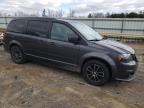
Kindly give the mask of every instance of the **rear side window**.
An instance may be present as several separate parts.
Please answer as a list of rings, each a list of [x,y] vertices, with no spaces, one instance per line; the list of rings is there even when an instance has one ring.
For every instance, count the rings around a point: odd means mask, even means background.
[[[8,26],[7,30],[13,32],[20,33],[24,33],[25,31],[26,26],[27,22],[28,21],[22,20],[13,20],[13,22],[12,20]]]
[[[48,31],[48,27],[49,23],[44,21],[29,21],[27,30],[28,34],[39,37],[47,37]]]

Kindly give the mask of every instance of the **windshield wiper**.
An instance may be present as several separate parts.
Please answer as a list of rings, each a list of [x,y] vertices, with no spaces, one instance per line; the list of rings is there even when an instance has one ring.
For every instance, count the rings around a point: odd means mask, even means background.
[[[92,39],[88,41],[98,41],[103,40],[108,38],[103,37],[100,39]]]
[[[97,39],[90,39],[92,40],[88,40],[91,41],[100,41]]]

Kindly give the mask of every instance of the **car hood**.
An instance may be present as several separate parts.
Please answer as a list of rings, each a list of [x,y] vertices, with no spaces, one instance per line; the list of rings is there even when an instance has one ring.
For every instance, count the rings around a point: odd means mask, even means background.
[[[135,53],[134,49],[129,46],[122,43],[110,40],[101,40],[99,41],[95,41],[95,43],[101,45],[102,46],[106,46],[104,47],[110,48],[117,51],[121,53],[129,53],[134,54]]]

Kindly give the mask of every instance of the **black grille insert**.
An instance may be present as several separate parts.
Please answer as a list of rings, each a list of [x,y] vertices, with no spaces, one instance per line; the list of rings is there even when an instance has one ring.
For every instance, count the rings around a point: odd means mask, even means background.
[[[136,61],[137,61],[137,58],[135,54],[132,54],[132,59]]]

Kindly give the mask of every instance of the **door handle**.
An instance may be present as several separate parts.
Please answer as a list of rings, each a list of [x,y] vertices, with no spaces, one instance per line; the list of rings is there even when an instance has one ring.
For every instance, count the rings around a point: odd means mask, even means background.
[[[45,42],[43,40],[39,40],[40,44],[41,43]]]
[[[50,45],[55,45],[55,43],[54,42],[50,42]]]
[[[50,42],[50,46],[51,45],[58,47],[63,47],[60,45],[58,45],[54,42]]]

